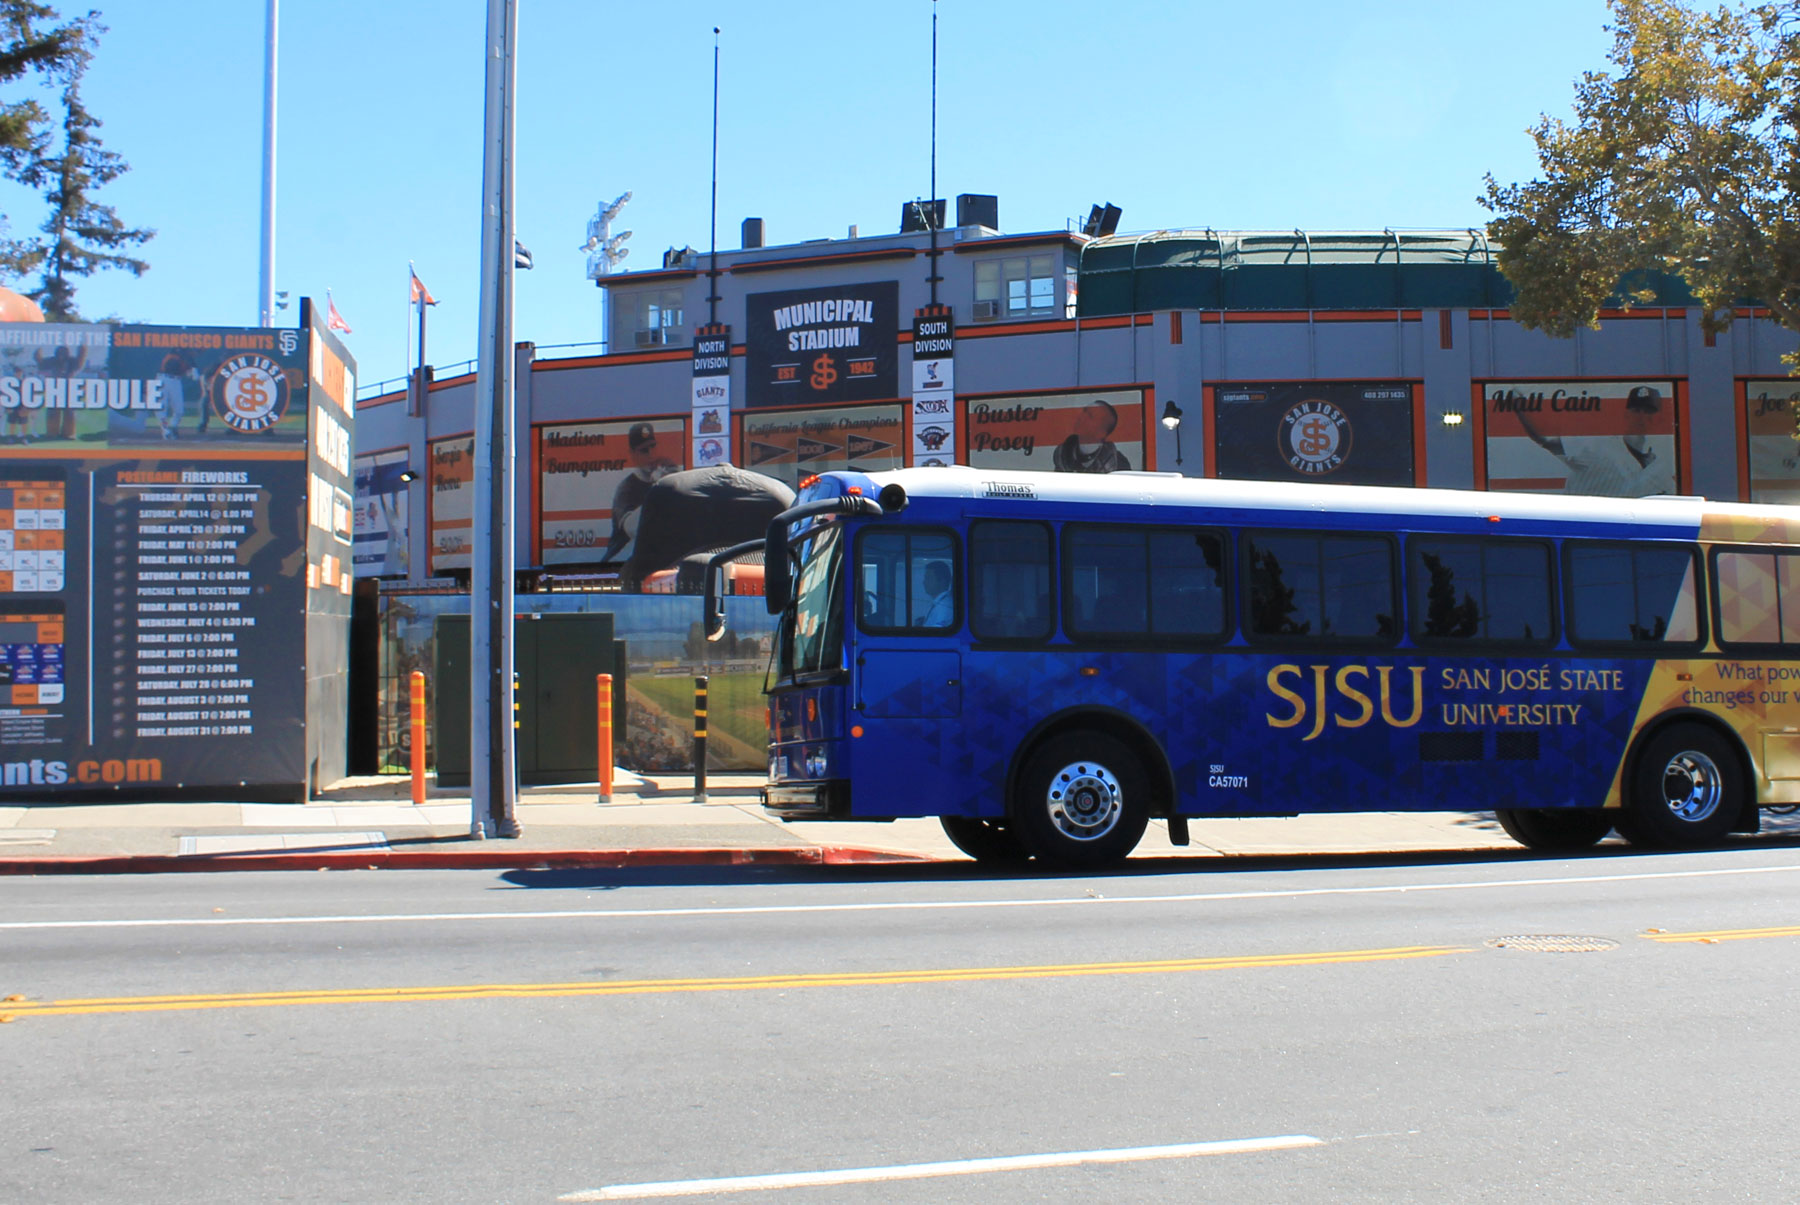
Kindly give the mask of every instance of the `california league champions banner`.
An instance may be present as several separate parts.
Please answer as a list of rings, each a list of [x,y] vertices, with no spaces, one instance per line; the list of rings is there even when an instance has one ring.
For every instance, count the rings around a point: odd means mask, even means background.
[[[1319,481],[1347,484],[1410,486],[1414,484],[1413,387],[1405,382],[1302,383],[1216,386],[1213,390],[1216,475],[1226,478],[1283,481]]]
[[[781,406],[891,399],[897,397],[898,283],[889,281],[749,295],[746,301],[746,403],[748,407]]]

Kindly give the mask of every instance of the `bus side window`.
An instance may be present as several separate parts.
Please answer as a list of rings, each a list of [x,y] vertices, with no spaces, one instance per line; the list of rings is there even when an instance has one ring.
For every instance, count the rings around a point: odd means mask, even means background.
[[[1777,644],[1783,641],[1784,630],[1791,630],[1800,618],[1800,597],[1777,576],[1778,559],[1775,554],[1720,550],[1716,555],[1714,581],[1719,601],[1719,622],[1718,637],[1721,643]]]
[[[1634,643],[1691,643],[1699,640],[1696,561],[1691,545],[1625,546],[1572,540],[1566,545],[1571,636],[1578,642],[1623,644]]]
[[[1263,533],[1245,537],[1249,600],[1245,628],[1251,638],[1327,638],[1388,643],[1397,637],[1392,556],[1388,542],[1376,537],[1345,534]]]
[[[1548,643],[1552,636],[1551,618],[1552,598],[1548,546],[1533,542],[1486,540],[1413,538],[1407,544],[1413,638],[1426,642],[1462,640]]]
[[[1042,523],[1014,521],[981,521],[972,525],[969,538],[970,627],[977,639],[1044,641],[1054,633],[1054,618],[1051,603],[1051,535],[1048,527]]]
[[[910,630],[947,632],[958,626],[957,553],[954,537],[946,532],[897,527],[864,531],[858,545],[857,571],[859,623],[868,630]]]
[[[1154,531],[1149,537],[1151,631],[1158,635],[1198,637],[1222,637],[1225,627],[1224,541],[1216,532]]]

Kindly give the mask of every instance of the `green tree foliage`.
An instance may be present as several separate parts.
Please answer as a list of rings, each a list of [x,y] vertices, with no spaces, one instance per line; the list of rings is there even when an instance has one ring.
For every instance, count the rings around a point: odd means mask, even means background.
[[[1576,84],[1573,122],[1545,116],[1533,129],[1543,176],[1529,183],[1502,186],[1489,175],[1483,202],[1497,215],[1487,229],[1501,246],[1499,265],[1518,293],[1511,314],[1527,326],[1567,337],[1580,325],[1596,326],[1598,312],[1610,299],[1647,300],[1632,284],[1634,273],[1661,272],[1680,276],[1698,299],[1709,331],[1729,324],[1732,306],[1754,298],[1790,329],[1800,330],[1800,0],[1732,4],[1706,10],[1681,0],[1611,0],[1611,71],[1586,72]]]
[[[33,294],[50,321],[78,321],[72,277],[86,277],[105,269],[119,269],[140,277],[149,265],[128,253],[149,240],[155,231],[126,227],[111,206],[97,202],[92,194],[130,169],[121,156],[104,148],[96,134],[102,123],[87,110],[81,96],[81,85],[103,27],[92,12],[74,23],[76,35],[71,49],[51,72],[61,88],[62,119],[55,135],[41,129],[32,136],[32,149],[18,173],[18,180],[42,192],[50,208],[38,245],[41,278]]]
[[[29,0],[0,0],[0,167],[13,180],[34,155],[37,137],[50,118],[38,99],[18,95],[21,83],[32,73],[47,73],[66,63],[80,35],[75,23],[56,24],[57,16],[52,7]],[[40,259],[35,241],[0,238],[0,274],[20,277],[35,269]],[[5,230],[5,219],[0,216],[0,231]]]

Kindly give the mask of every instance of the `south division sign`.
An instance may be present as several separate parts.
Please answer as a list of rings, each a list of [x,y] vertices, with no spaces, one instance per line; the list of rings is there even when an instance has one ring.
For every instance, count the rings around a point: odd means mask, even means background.
[[[750,408],[889,399],[897,397],[898,283],[887,281],[749,295],[746,302],[746,403]]]
[[[1213,386],[1216,475],[1225,478],[1282,481],[1319,481],[1348,484],[1412,486],[1415,482],[1412,385],[1404,382],[1313,382]]]

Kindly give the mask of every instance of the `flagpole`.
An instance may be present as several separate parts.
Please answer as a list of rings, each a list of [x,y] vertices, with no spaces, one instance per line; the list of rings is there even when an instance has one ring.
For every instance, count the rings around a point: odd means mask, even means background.
[[[514,501],[512,488],[514,383],[513,379],[512,294],[516,255],[513,205],[517,0],[487,0],[486,84],[482,259],[476,414],[471,583],[471,835],[477,837],[519,837],[515,808],[515,750],[512,724],[513,652]]]
[[[259,271],[259,326],[274,326],[274,299],[273,294],[276,148],[276,103],[278,0],[268,0],[266,26],[263,146],[261,193],[261,229]]]

